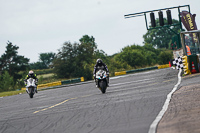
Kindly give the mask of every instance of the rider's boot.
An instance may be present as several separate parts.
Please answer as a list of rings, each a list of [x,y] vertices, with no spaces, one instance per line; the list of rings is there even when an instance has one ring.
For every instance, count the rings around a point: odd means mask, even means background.
[[[96,81],[95,80],[96,86],[96,88],[100,87],[98,86],[98,82]]]
[[[107,82],[107,87],[109,87],[109,77],[108,75]]]
[[[37,88],[36,86],[35,92],[38,93]]]
[[[95,76],[94,77],[94,81],[96,85],[96,88],[98,88],[97,82]]]
[[[37,89],[38,83],[37,81],[36,83],[36,87],[35,92],[38,93]]]
[[[98,86],[98,82],[96,82],[96,88],[100,87]]]

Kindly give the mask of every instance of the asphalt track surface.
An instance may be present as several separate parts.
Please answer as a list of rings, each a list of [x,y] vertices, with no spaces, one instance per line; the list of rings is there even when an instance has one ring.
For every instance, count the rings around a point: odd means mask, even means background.
[[[197,74],[188,75],[183,77],[180,85],[178,89],[173,95],[170,102],[169,106],[162,119],[159,123],[157,130],[157,133],[200,133],[200,125],[199,127],[200,119],[200,92],[200,73],[195,73]]]
[[[168,68],[166,69],[162,69],[126,75],[114,77],[110,79],[110,86],[107,90],[106,94],[103,94],[95,87],[94,83],[89,82],[85,84],[41,91],[35,95],[33,99],[30,99],[28,95],[24,94],[0,98],[0,132],[3,133],[147,133],[151,124],[159,113],[168,95],[171,91],[178,80],[177,76],[179,71]]]

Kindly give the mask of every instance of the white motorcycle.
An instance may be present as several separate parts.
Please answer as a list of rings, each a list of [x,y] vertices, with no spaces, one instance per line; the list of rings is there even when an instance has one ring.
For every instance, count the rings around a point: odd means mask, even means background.
[[[107,78],[108,74],[107,76],[106,71],[102,70],[100,70],[96,72],[96,80],[98,87],[101,91],[103,93],[105,93],[108,85]]]
[[[29,94],[30,98],[33,98],[33,96],[35,93],[37,88],[36,84],[36,80],[32,78],[28,78],[30,79],[27,79],[26,83],[27,82],[26,88],[26,92]]]

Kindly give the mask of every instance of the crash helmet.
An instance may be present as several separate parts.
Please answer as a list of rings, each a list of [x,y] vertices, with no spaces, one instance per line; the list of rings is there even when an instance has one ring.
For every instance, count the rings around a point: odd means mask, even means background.
[[[35,75],[34,74],[34,73],[31,69],[29,72],[30,77],[31,76]]]
[[[102,64],[104,62],[100,59],[101,58],[97,59],[96,63],[98,64]]]

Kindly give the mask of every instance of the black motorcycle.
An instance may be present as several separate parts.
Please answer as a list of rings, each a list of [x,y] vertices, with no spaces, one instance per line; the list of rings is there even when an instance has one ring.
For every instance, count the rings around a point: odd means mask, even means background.
[[[96,72],[96,81],[99,89],[100,89],[102,93],[105,93],[108,85],[107,78],[108,75],[107,75],[106,71],[102,70],[100,70]]]

